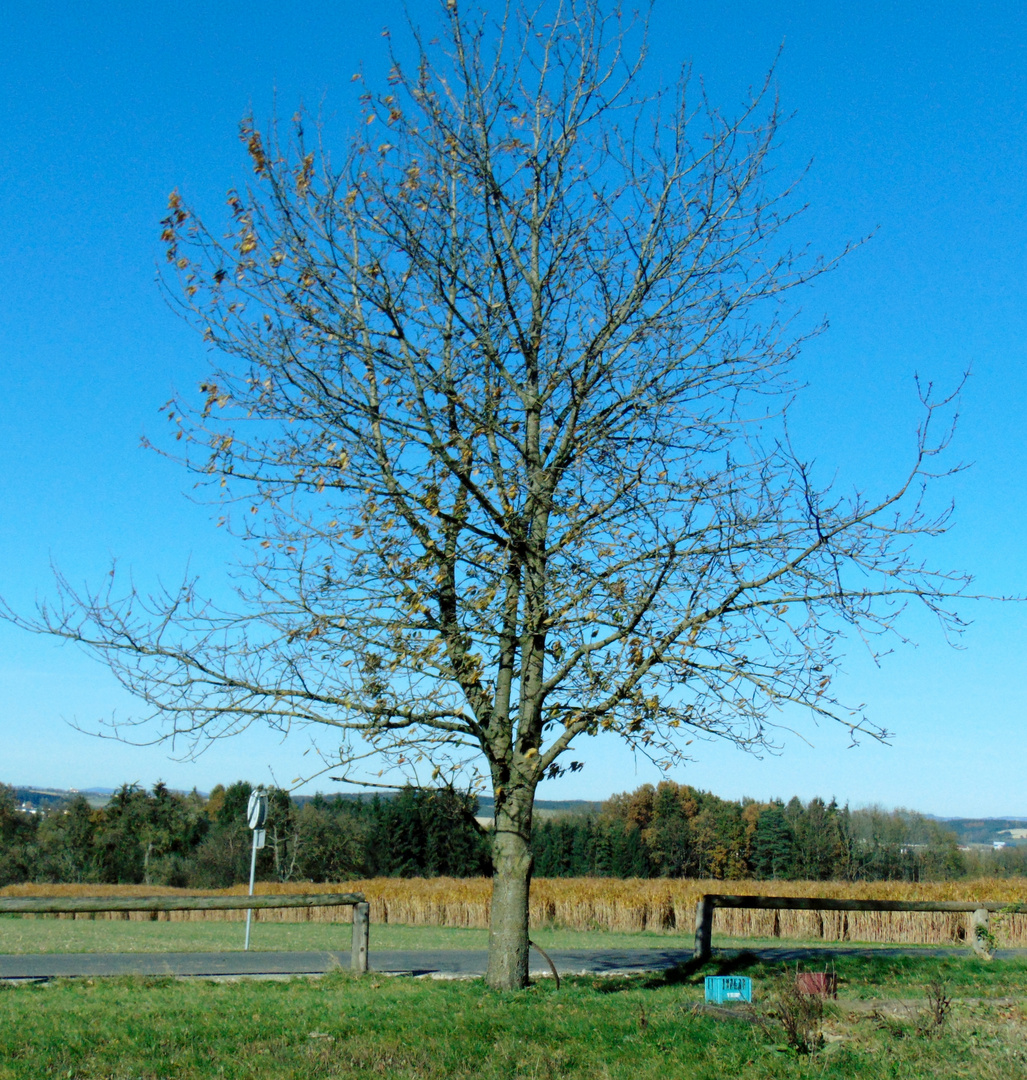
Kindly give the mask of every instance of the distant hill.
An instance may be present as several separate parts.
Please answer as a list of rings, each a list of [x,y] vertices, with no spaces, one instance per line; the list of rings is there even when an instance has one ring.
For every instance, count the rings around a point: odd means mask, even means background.
[[[19,805],[27,805],[40,810],[60,808],[70,802],[74,795],[60,789],[46,789],[26,787],[16,787],[12,789],[16,800]]]
[[[947,818],[924,814],[951,830],[960,844],[991,844],[997,841],[1009,844],[1027,844],[1027,817]],[[42,810],[58,809],[67,805],[80,794],[94,807],[103,807],[117,789],[97,787],[79,790],[68,790],[36,786],[12,787],[17,802]],[[543,819],[561,815],[584,815],[598,813],[603,800],[537,800],[535,804],[536,814]],[[339,799],[364,802],[377,798],[387,799],[396,793],[392,789],[378,792],[337,792],[321,796],[330,802]],[[494,800],[492,796],[480,795],[478,813],[481,818],[494,817]],[[309,803],[315,796],[295,795],[292,800],[299,806]]]
[[[63,808],[80,796],[85,798],[92,808],[98,808],[104,806],[117,789],[113,788],[59,789],[28,786],[30,787],[12,787],[17,803],[30,806],[40,810],[50,810]]]
[[[51,809],[66,806],[77,796],[84,796],[93,807],[103,806],[118,788],[61,789],[31,786],[12,787],[17,801],[41,809]],[[534,807],[545,816],[557,814],[585,814],[597,812],[602,805],[602,801],[570,800],[537,800]],[[321,797],[329,801],[340,799],[364,802],[377,798],[388,799],[396,793],[392,789],[378,792],[349,792],[325,794]],[[481,795],[479,799],[479,811],[482,816],[492,816],[494,812],[494,797]],[[310,802],[315,796],[308,795],[293,795],[293,801],[299,807]],[[206,798],[208,793],[200,792]]]
[[[559,815],[584,815],[598,812],[602,805],[602,801],[568,800],[536,800],[534,805],[536,813],[543,817]],[[479,796],[479,815],[487,817],[494,817],[494,799],[490,796]]]
[[[955,818],[951,819],[939,819],[941,823],[955,833],[960,844],[991,844],[997,841],[1013,844],[1027,843],[1027,818]]]

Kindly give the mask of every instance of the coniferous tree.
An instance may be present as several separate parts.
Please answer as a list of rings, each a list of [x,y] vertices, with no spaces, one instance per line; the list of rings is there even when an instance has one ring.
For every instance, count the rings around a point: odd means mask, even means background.
[[[533,858],[536,876],[544,878],[550,878],[558,876],[555,870],[555,850],[552,838],[553,827],[551,822],[542,819],[533,829],[532,846]]]
[[[616,840],[615,845],[616,875],[624,878],[649,878],[656,875],[656,870],[647,847],[643,840],[641,830],[630,824],[614,833]]]
[[[146,793],[134,784],[123,784],[103,809],[96,839],[101,882],[112,884],[132,884],[142,882],[145,868],[145,852],[140,840],[147,823]]]
[[[592,834],[592,873],[597,876],[614,876],[615,870],[614,847],[609,823],[601,819],[590,819],[590,826]]]
[[[589,822],[585,821],[576,821],[568,825],[571,835],[570,876],[590,876],[592,865],[591,840]]]
[[[761,879],[780,879],[792,877],[794,867],[794,836],[781,803],[773,803],[759,815],[752,847],[752,866],[757,877]]]
[[[837,807],[834,801],[828,807],[820,797],[811,800],[795,818],[792,825],[794,838],[794,876],[804,880],[828,880],[834,877],[840,860],[841,839],[837,819]]]
[[[491,865],[487,835],[476,822],[477,802],[476,797],[445,788],[421,792],[420,797],[422,830],[424,837],[425,851],[423,860],[426,876],[476,876],[490,873]]]

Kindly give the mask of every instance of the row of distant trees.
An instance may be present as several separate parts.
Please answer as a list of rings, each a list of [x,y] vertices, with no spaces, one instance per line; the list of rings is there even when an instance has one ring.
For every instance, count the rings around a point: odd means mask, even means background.
[[[974,852],[959,851],[954,834],[940,823],[912,812],[841,808],[833,801],[733,801],[668,781],[611,798],[592,814],[569,813],[536,823],[533,839],[536,876],[691,877],[720,879],[919,880],[1027,873],[1027,848]],[[218,785],[208,796],[176,793],[159,783],[150,791],[126,784],[100,809],[80,797],[35,815],[19,812],[13,790],[0,785],[0,885],[18,882],[125,883],[220,888],[248,880],[251,838],[244,816],[251,784]],[[283,790],[271,789],[266,847],[258,853],[257,874],[261,880],[333,882],[371,876],[476,876],[491,873],[488,833],[476,819],[477,799],[451,790],[410,790],[366,800],[316,797],[298,802]]]
[[[33,815],[19,812],[11,789],[0,786],[0,884],[28,881],[159,885],[220,888],[248,880],[252,840],[244,815],[252,786],[241,781],[226,787],[218,784],[206,799],[195,791],[184,796],[159,783],[150,791],[126,784],[101,808],[93,808],[79,795],[68,804]],[[327,882],[374,876],[470,876],[490,873],[487,835],[474,819],[476,799],[450,790],[404,790],[391,797],[361,800],[315,798],[298,803],[281,789],[270,789],[266,846],[258,852],[257,875],[259,880],[305,880]]]
[[[611,798],[594,818],[564,818],[541,823],[535,831],[536,873],[541,876],[689,877],[722,879],[875,880],[919,880],[952,878],[984,872],[1022,873],[1025,862],[1015,850],[1004,854],[1006,864],[959,850],[955,834],[938,822],[910,811],[873,808],[854,810],[821,799],[759,802],[751,799],[733,801],[668,781]]]

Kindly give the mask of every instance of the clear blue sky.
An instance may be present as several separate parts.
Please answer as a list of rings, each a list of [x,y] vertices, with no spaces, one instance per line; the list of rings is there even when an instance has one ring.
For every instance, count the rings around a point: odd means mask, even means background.
[[[245,182],[248,169],[235,133],[242,114],[290,116],[300,103],[320,112],[340,138],[356,110],[351,75],[362,65],[372,78],[384,69],[382,27],[403,25],[402,4],[241,2],[39,3],[10,0],[0,8],[0,348],[4,393],[0,416],[0,592],[21,607],[48,593],[51,559],[75,581],[100,581],[114,555],[146,582],[180,579],[187,565],[214,581],[232,554],[206,507],[189,502],[185,474],[138,444],[144,433],[159,444],[166,426],[156,411],[175,388],[191,390],[205,372],[203,343],[165,307],[155,285],[160,218],[174,186],[201,210],[217,213],[229,186]],[[814,162],[802,189],[811,206],[800,229],[814,250],[830,253],[873,231],[875,236],[805,296],[805,312],[829,317],[832,329],[804,352],[797,371],[808,384],[794,415],[799,443],[847,486],[881,487],[894,478],[911,447],[916,414],[914,373],[947,389],[971,366],[954,455],[975,465],[947,486],[958,507],[952,534],[924,549],[930,560],[975,571],[985,592],[1027,593],[1024,405],[1027,388],[1027,11],[1022,4],[920,4],[875,0],[857,5],[745,0],[663,1],[656,10],[648,77],[668,81],[688,62],[714,102],[731,111],[783,50],[774,80],[789,121],[776,162],[784,181]],[[918,646],[896,652],[878,670],[853,641],[844,692],[897,735],[892,746],[849,749],[841,731],[801,724],[811,747],[792,737],[781,757],[755,761],[728,747],[699,745],[695,763],[673,777],[727,796],[835,796],[854,805],[878,802],[947,815],[1027,813],[1026,607],[978,604],[959,652],[918,616],[907,625]],[[287,783],[302,772],[306,738],[246,737],[215,746],[197,762],[176,763],[162,748],[139,749],[97,740],[70,727],[134,708],[100,667],[75,652],[0,626],[0,781],[82,787],[163,780],[183,789],[239,778]],[[655,777],[605,742],[588,747],[584,772],[543,786],[541,798],[600,798]],[[412,0],[413,20],[430,24],[435,6]]]

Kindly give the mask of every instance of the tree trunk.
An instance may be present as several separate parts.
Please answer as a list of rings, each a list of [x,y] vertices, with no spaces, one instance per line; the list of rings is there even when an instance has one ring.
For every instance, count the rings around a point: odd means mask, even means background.
[[[508,790],[498,789],[495,810],[495,833],[493,843],[493,883],[488,964],[486,979],[490,988],[502,990],[524,989],[528,984],[528,950],[529,894],[533,860],[530,846],[533,800],[533,789],[526,786]]]

